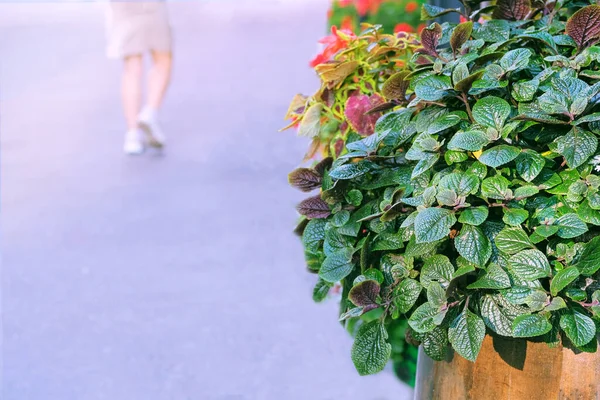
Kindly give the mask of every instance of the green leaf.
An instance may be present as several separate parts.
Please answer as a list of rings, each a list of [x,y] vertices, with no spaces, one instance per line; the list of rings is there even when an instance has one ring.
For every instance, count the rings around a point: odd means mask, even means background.
[[[532,54],[531,50],[525,48],[522,48],[509,51],[500,59],[499,63],[505,72],[513,71],[527,67],[529,63],[529,59]]]
[[[525,198],[533,196],[539,193],[539,190],[537,186],[531,185],[527,185],[516,188],[514,192],[514,196],[516,200],[521,200]]]
[[[485,324],[493,331],[505,337],[513,337],[513,323],[516,317],[527,313],[527,309],[523,307],[513,305],[502,296],[498,294],[493,295],[486,295],[482,297],[480,310],[482,318]]]
[[[455,239],[454,244],[459,254],[469,261],[481,267],[485,266],[492,254],[492,249],[490,241],[479,227],[470,225],[463,225],[458,236]]]
[[[407,313],[414,305],[419,297],[422,289],[420,284],[416,280],[410,279],[405,279],[394,289],[393,296],[394,302],[399,312],[403,314]]]
[[[500,98],[492,96],[487,96],[477,101],[473,107],[472,112],[475,121],[484,126],[494,128],[499,132],[502,128],[506,120],[510,114],[511,108],[508,102]]]
[[[485,325],[482,319],[467,309],[460,314],[451,324],[448,331],[448,335],[449,341],[456,352],[464,358],[474,362],[479,354],[485,335]]]
[[[485,165],[496,168],[509,162],[513,160],[520,154],[521,150],[516,147],[505,145],[499,145],[484,151],[479,158],[479,161]]]
[[[435,282],[431,282],[427,290],[427,301],[435,307],[439,308],[443,306],[447,303],[446,292],[439,283]]]
[[[349,275],[354,268],[354,264],[352,258],[355,250],[348,248],[337,251],[327,256],[323,263],[319,272],[319,276],[325,281],[333,283],[337,282]]]
[[[421,270],[420,280],[423,287],[428,288],[430,283],[434,281],[441,283],[449,283],[452,279],[454,272],[454,267],[448,258],[443,255],[435,255],[426,259],[426,260]]]
[[[329,292],[329,291],[333,285],[330,283],[325,281],[320,278],[319,279],[316,284],[313,291],[313,300],[316,302],[320,302],[324,300]]]
[[[439,208],[428,208],[419,212],[415,220],[414,227],[415,228],[416,242],[419,243],[433,242],[441,239],[449,235],[450,229],[457,221],[454,213],[450,210]]]
[[[567,336],[575,346],[580,347],[585,345],[595,338],[596,334],[596,327],[592,319],[584,314],[574,310],[571,311],[560,316],[560,326]]]
[[[304,230],[302,237],[302,242],[306,250],[312,252],[316,252],[319,250],[321,243],[325,238],[325,231],[326,221],[322,219],[314,219],[309,221]]]
[[[520,278],[524,280],[531,280],[550,276],[550,266],[545,254],[536,249],[530,249],[526,250],[523,250],[509,258],[509,270]]]
[[[554,311],[562,309],[567,308],[567,305],[563,298],[559,297],[554,297],[551,301],[544,309],[546,311]]]
[[[560,271],[554,276],[551,282],[550,287],[551,295],[556,296],[562,290],[572,282],[579,277],[580,273],[576,266],[571,266]]]
[[[479,179],[475,175],[468,173],[451,173],[441,178],[439,185],[440,188],[448,189],[453,191],[459,196],[466,196],[474,193],[477,191],[479,184]]]
[[[574,127],[570,132],[556,140],[557,148],[557,152],[565,157],[567,164],[570,168],[576,168],[583,164],[596,152],[598,145],[598,138],[593,134],[578,127]]]
[[[460,9],[456,8],[457,9],[450,9],[432,5],[426,3],[422,5],[421,14],[421,20],[424,21],[430,20],[443,15],[453,12],[460,13]]]
[[[507,227],[502,230],[495,238],[495,243],[499,250],[508,254],[514,254],[524,249],[533,247],[533,246],[529,239],[527,234],[519,227]]]
[[[521,315],[516,317],[513,323],[513,336],[519,338],[526,338],[540,336],[549,332],[552,328],[552,326],[545,317],[539,314],[532,314],[530,315]]]
[[[504,213],[503,220],[507,225],[515,226],[519,226],[530,216],[527,210],[516,208],[503,208]]]
[[[375,237],[372,244],[370,248],[371,251],[388,250],[395,250],[404,247],[402,232],[396,233],[383,232]]]
[[[502,289],[509,288],[511,285],[510,279],[506,271],[499,266],[495,264],[491,264],[488,268],[487,272],[481,277],[476,281],[467,286],[468,289]]]
[[[347,180],[351,179],[356,178],[365,174],[371,170],[372,166],[371,162],[362,161],[355,163],[345,164],[335,168],[330,171],[329,174],[333,179],[340,180]]]
[[[489,212],[488,208],[484,206],[475,207],[464,209],[461,213],[458,220],[460,223],[472,225],[476,226],[480,225],[487,219]]]
[[[513,86],[511,94],[515,100],[521,102],[532,101],[537,91],[540,83],[536,80],[532,80],[530,81],[524,81],[518,82],[513,84]]]
[[[427,132],[429,134],[435,134],[439,132],[443,131],[456,125],[462,121],[461,116],[456,113],[450,113],[442,116],[436,120],[428,127]]]
[[[519,174],[525,181],[530,182],[538,176],[542,170],[545,164],[545,160],[541,155],[534,151],[529,149],[525,149],[519,154],[515,160],[516,169]]]
[[[577,214],[573,213],[569,213],[560,217],[556,222],[556,224],[559,228],[557,234],[559,237],[567,239],[577,237],[588,231],[587,225],[581,220]]]
[[[447,352],[448,340],[448,334],[447,329],[442,327],[436,326],[433,330],[425,334],[422,341],[423,349],[426,354],[434,360],[439,361],[444,361]]]
[[[470,130],[468,131],[460,131],[454,134],[448,143],[448,149],[453,150],[480,151],[484,146],[488,144],[490,140],[489,135],[482,131],[478,130]]]
[[[437,326],[434,321],[439,312],[437,308],[433,306],[428,302],[427,302],[420,305],[413,313],[409,318],[408,323],[412,329],[419,333],[426,333],[431,331]]]
[[[498,199],[505,199],[511,193],[508,189],[510,182],[502,176],[498,175],[483,180],[481,186],[481,192],[482,196],[489,198]]]
[[[350,204],[356,207],[360,206],[362,202],[363,198],[362,194],[359,190],[355,189],[351,189],[346,195],[346,201]]]
[[[361,325],[357,333],[352,349],[352,360],[357,370],[361,376],[378,373],[384,369],[391,355],[392,346],[387,342],[388,334],[383,323],[377,319],[368,323]]]
[[[377,281],[371,280],[365,280],[353,286],[348,295],[348,298],[354,305],[366,307],[378,305],[377,298],[379,295],[381,287]]]
[[[431,75],[418,81],[415,87],[415,92],[418,97],[426,101],[437,101],[443,98],[452,87],[450,76]]]
[[[590,276],[597,272],[600,268],[600,236],[597,236],[587,243],[578,261],[575,265],[582,275],[586,276]]]
[[[439,158],[439,153],[426,153],[419,161],[413,170],[411,175],[411,179],[414,179],[424,173],[430,169],[435,165]]]

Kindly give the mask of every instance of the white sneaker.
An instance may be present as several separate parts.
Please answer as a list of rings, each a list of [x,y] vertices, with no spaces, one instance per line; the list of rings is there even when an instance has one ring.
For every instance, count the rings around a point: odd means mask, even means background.
[[[134,130],[130,130],[126,132],[124,143],[124,153],[131,155],[137,155],[143,153],[144,147],[141,134],[139,130],[135,129]]]
[[[138,118],[139,125],[142,130],[145,133],[148,145],[157,148],[161,148],[165,145],[166,141],[165,135],[159,125],[157,116],[155,111],[154,111],[148,107],[145,107],[140,114]]]

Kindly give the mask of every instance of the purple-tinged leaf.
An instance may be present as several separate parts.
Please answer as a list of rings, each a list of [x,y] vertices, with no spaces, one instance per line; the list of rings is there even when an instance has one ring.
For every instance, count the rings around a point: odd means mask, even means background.
[[[437,48],[439,40],[442,35],[442,27],[438,23],[434,23],[421,31],[421,44],[423,46],[415,51],[426,54],[438,57]]]
[[[331,157],[326,157],[314,166],[314,170],[318,172],[321,177],[324,176],[326,170],[330,168],[333,162],[333,158]]]
[[[531,10],[531,5],[530,0],[498,0],[496,4],[497,6],[494,10],[493,14],[493,18],[496,19],[514,21],[519,21],[525,19],[525,18]]]
[[[325,201],[321,199],[320,194],[315,196],[311,197],[304,200],[297,206],[297,210],[300,214],[305,216],[310,219],[327,218],[331,213],[329,206]]]
[[[598,39],[600,36],[600,6],[596,5],[591,5],[582,8],[572,15],[567,22],[566,27],[566,33],[574,39],[580,50],[588,46],[594,39]]]
[[[383,84],[381,92],[386,99],[391,100],[399,100],[406,101],[406,91],[410,84],[410,79],[405,79],[410,72],[411,71],[401,71],[394,74]]]
[[[378,282],[373,280],[366,280],[354,286],[350,291],[348,297],[352,303],[358,306],[368,307],[369,306],[377,305],[377,297],[380,292],[380,286]]]
[[[345,115],[348,122],[354,131],[363,136],[368,136],[374,133],[375,125],[382,113],[374,113],[366,115],[367,112],[375,107],[384,103],[383,98],[377,94],[369,95],[354,95],[349,97],[346,103],[345,110]]]
[[[450,40],[450,44],[454,54],[458,51],[461,46],[470,38],[472,32],[473,26],[473,22],[465,22],[458,25],[454,30],[451,36]]]
[[[309,192],[321,186],[322,179],[320,174],[314,169],[310,168],[298,168],[290,173],[288,176],[288,180],[291,185],[296,188],[304,192]]]

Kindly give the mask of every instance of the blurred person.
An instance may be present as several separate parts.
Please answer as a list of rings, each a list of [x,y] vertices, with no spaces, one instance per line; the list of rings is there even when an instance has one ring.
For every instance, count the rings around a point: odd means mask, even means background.
[[[170,81],[172,66],[172,38],[166,3],[162,0],[151,2],[143,2],[132,0],[110,0],[108,12],[108,57],[123,60],[122,91],[123,108],[127,127],[124,142],[124,152],[131,155],[141,154],[147,146],[161,149],[165,144],[165,137],[158,122],[158,113]],[[143,57],[148,52],[151,56],[152,64],[148,74],[146,100],[142,109],[142,86],[144,67]]]

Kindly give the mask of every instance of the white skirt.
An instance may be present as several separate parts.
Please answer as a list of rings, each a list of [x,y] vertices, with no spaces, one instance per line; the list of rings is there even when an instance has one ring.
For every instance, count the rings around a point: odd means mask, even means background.
[[[108,8],[107,19],[107,55],[111,58],[122,58],[133,55],[140,55],[150,51],[170,52],[172,48],[172,35],[168,17],[167,7],[164,1],[144,2],[130,0],[122,2],[111,1]]]

